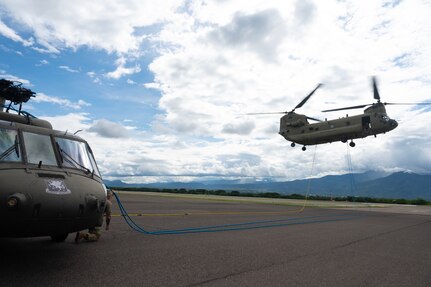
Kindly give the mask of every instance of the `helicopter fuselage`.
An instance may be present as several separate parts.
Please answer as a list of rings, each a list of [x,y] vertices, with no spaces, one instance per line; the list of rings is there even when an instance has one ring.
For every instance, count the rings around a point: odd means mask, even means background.
[[[53,130],[49,122],[41,120],[12,114],[0,111],[0,227],[0,237],[18,237],[51,236],[55,238],[64,238],[69,233],[101,225],[106,201],[106,191],[91,150],[88,144],[82,138],[59,131]]]
[[[306,116],[292,112],[288,113],[280,119],[280,129],[279,134],[283,136],[286,140],[306,146],[340,141],[345,142],[349,140],[385,133],[396,128],[398,124],[395,120],[391,119],[387,116],[385,108],[382,103],[376,103],[364,110],[364,113],[360,115],[350,116],[332,120],[327,120],[311,124],[308,121]]]

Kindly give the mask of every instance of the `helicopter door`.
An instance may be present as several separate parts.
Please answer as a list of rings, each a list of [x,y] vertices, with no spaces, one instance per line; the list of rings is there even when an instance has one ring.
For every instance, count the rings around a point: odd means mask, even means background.
[[[364,130],[367,130],[371,128],[370,120],[370,116],[366,116],[362,117],[362,126]]]

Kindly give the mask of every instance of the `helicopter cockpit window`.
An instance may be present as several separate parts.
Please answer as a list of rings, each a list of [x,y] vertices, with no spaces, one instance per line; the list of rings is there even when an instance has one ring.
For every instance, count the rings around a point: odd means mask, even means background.
[[[4,129],[0,128],[0,161],[20,161],[19,145],[17,132],[16,130],[12,130]]]
[[[381,118],[382,121],[385,122],[389,122],[389,117],[385,115],[382,115]]]
[[[88,151],[86,144],[83,142],[62,138],[56,138],[57,143],[62,157],[62,166],[67,167],[76,168],[85,170],[89,172],[93,172],[97,175],[100,176],[98,172],[97,168],[91,154]]]
[[[43,165],[57,165],[57,163],[52,144],[51,139],[49,136],[31,133],[27,132],[23,132],[23,136],[27,158],[28,163],[39,164],[41,161]]]

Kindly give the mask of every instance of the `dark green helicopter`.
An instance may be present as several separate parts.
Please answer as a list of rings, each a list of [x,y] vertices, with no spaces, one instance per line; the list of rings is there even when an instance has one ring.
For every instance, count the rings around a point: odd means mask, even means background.
[[[0,237],[22,237],[51,236],[53,241],[61,242],[65,240],[69,233],[102,225],[103,213],[106,203],[106,189],[104,185],[91,149],[87,142],[78,136],[62,131],[54,130],[49,122],[35,117],[22,110],[22,104],[28,101],[35,93],[23,87],[21,83],[0,79],[0,233]],[[13,107],[19,105],[18,109]]]
[[[375,137],[379,134],[385,133],[395,129],[398,125],[396,120],[389,118],[386,112],[385,105],[430,105],[430,103],[391,103],[381,102],[377,84],[376,78],[372,76],[373,98],[378,101],[374,103],[326,110],[321,112],[326,112],[355,109],[366,108],[362,114],[352,116],[348,116],[337,119],[323,121],[301,114],[296,113],[295,110],[303,106],[322,84],[320,84],[297,105],[291,112],[249,113],[247,115],[272,114],[286,114],[280,118],[280,125],[279,134],[287,140],[292,142],[290,146],[294,147],[297,143],[303,145],[302,150],[306,151],[306,146],[329,143],[340,141],[344,143],[350,140],[349,146],[354,147],[353,139],[364,138],[372,135]],[[311,123],[307,120],[312,120],[317,123]]]

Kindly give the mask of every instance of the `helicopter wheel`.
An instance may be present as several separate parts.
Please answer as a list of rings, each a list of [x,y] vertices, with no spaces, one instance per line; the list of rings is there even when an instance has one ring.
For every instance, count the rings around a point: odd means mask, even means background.
[[[355,147],[356,144],[352,141],[348,144],[352,147]]]
[[[347,139],[342,139],[341,141],[342,143],[346,143],[347,141]]]
[[[306,150],[306,146],[303,146],[302,149],[302,151],[305,151]]]
[[[65,234],[61,234],[51,235],[51,240],[54,242],[59,242],[57,243],[64,242],[68,236],[68,233],[63,233]]]
[[[291,145],[292,148],[295,147],[295,143],[292,142]]]

